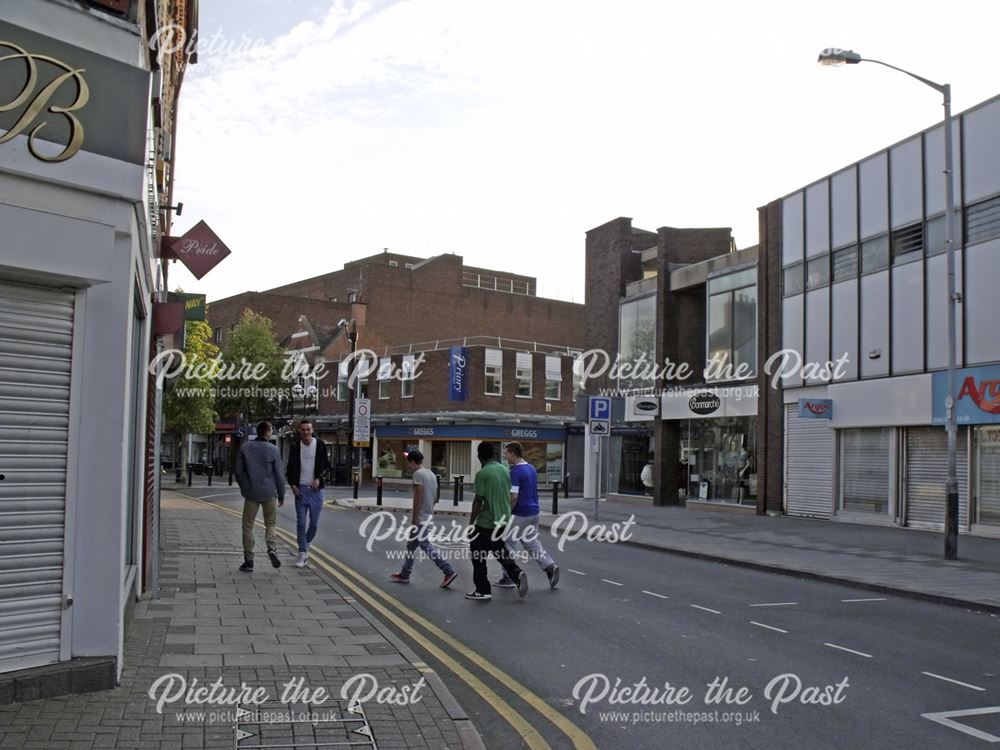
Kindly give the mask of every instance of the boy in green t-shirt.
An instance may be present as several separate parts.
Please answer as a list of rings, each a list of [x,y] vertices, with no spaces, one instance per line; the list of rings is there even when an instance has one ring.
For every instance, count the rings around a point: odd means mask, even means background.
[[[525,596],[528,589],[527,575],[520,569],[504,543],[503,532],[511,517],[510,497],[511,485],[508,470],[495,460],[493,444],[484,442],[479,445],[477,452],[482,468],[475,477],[475,496],[469,522],[475,528],[470,541],[475,591],[466,594],[466,598],[477,601],[489,601],[492,597],[486,561],[489,554],[496,556],[510,579],[517,582],[519,595]]]

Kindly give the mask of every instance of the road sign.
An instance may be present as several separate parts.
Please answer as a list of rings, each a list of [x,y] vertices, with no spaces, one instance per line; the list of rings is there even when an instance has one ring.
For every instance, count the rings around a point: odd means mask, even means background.
[[[370,399],[362,398],[357,398],[355,404],[354,427],[353,441],[355,445],[362,444],[367,445],[370,440],[371,416],[371,408]]]
[[[605,436],[610,434],[610,424],[608,420],[590,420],[590,429],[591,435],[596,435]]]
[[[593,396],[589,398],[589,421],[593,422],[595,420],[610,421],[611,415],[611,399],[608,397],[599,397]]]

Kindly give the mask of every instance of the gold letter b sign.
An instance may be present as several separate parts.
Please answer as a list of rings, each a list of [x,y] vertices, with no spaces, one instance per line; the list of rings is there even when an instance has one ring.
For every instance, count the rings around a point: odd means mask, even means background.
[[[0,49],[7,48],[14,50],[13,54],[0,56],[0,64],[15,64],[19,60],[23,60],[26,67],[26,80],[24,86],[14,99],[5,104],[0,104],[0,113],[14,111],[24,107],[20,117],[4,135],[0,136],[0,144],[9,141],[30,127],[45,111],[65,117],[69,127],[69,138],[63,150],[54,156],[45,156],[36,150],[35,140],[48,121],[42,120],[29,131],[28,138],[28,148],[32,155],[41,161],[54,162],[64,161],[75,155],[83,144],[84,130],[80,120],[71,113],[84,107],[89,99],[89,88],[82,74],[84,69],[76,69],[52,57],[31,54],[12,42],[0,41]],[[75,99],[67,106],[48,105],[51,98],[66,81],[72,81],[76,90]],[[38,84],[38,62],[44,62],[55,66],[64,72],[58,75],[36,92]]]

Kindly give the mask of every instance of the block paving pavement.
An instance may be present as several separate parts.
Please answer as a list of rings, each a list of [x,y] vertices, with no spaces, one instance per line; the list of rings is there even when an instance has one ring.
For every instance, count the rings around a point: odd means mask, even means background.
[[[239,519],[171,492],[162,493],[162,548],[159,598],[140,601],[128,632],[120,687],[112,690],[0,706],[0,748],[29,748],[33,750],[77,750],[103,748],[135,750],[180,750],[189,748],[308,747],[318,742],[350,741],[355,748],[483,748],[482,741],[470,721],[435,673],[417,665],[417,657],[376,619],[315,570],[295,568],[289,547],[278,547],[283,566],[274,570],[264,554],[263,533],[258,528],[256,571],[250,574],[237,570],[242,560]],[[225,688],[266,689],[266,702],[224,706],[167,704],[160,713],[148,690],[161,677],[161,694],[177,694],[181,687],[208,686],[220,677]],[[381,686],[412,687],[425,678],[420,701],[403,706],[368,703],[352,707],[339,692],[347,680],[361,674],[370,674]],[[321,704],[279,703],[284,687],[294,679],[307,689],[325,688],[332,698]],[[293,724],[287,719],[319,719]]]

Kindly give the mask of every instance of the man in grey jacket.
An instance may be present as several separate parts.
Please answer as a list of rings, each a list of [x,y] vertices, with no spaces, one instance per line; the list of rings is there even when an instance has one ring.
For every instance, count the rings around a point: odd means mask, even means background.
[[[240,567],[241,571],[252,572],[254,568],[254,524],[259,508],[263,507],[267,553],[273,567],[278,568],[282,564],[276,553],[276,523],[277,507],[283,505],[285,489],[284,470],[283,463],[277,447],[269,442],[273,429],[269,422],[262,421],[256,427],[257,439],[246,443],[241,447],[237,458],[235,475],[244,499],[242,522],[242,537],[245,561]]]

